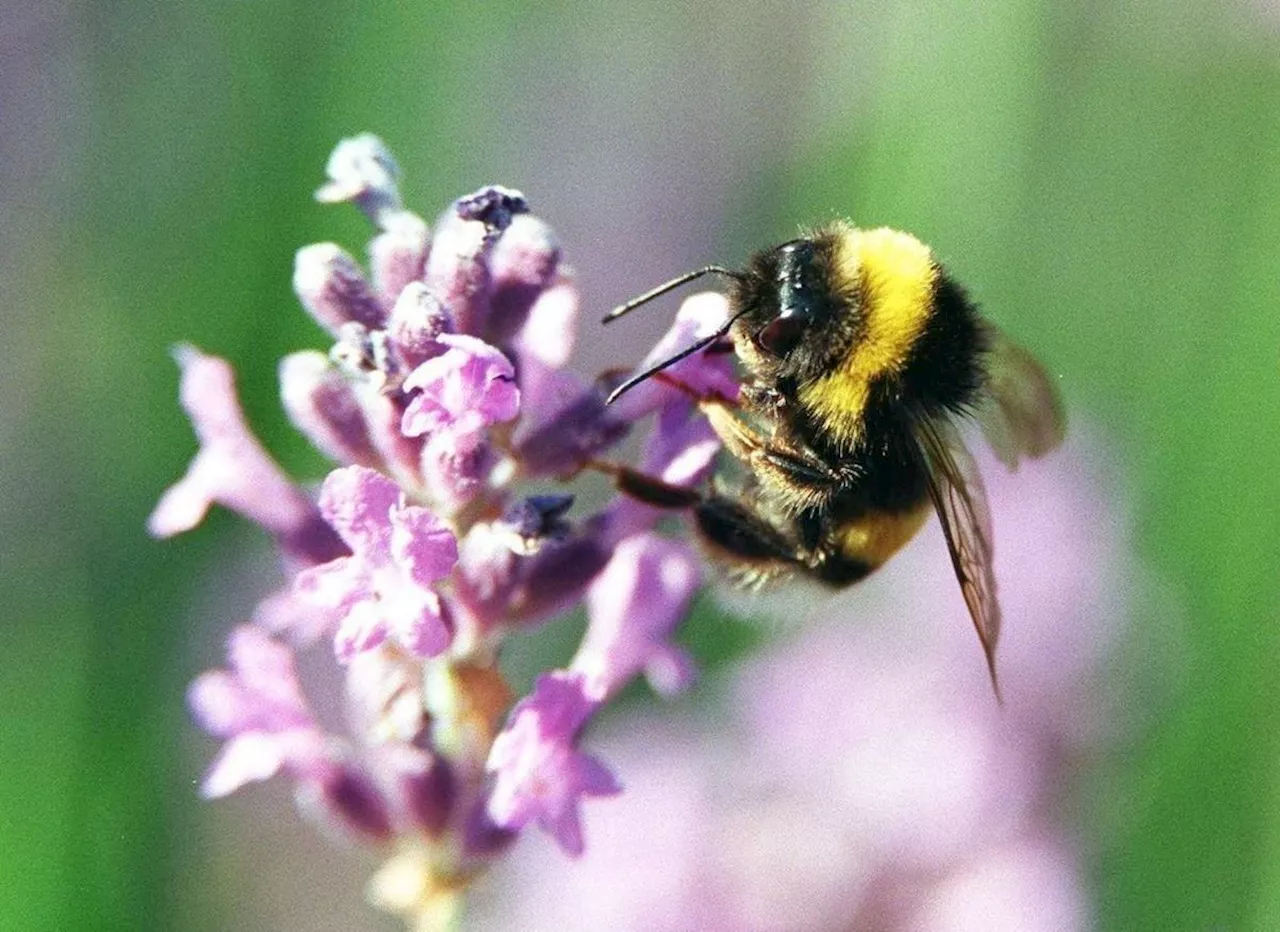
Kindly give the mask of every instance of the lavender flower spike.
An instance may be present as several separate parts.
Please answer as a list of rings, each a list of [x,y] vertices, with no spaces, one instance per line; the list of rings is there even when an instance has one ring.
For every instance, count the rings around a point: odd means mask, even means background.
[[[318,200],[355,204],[375,225],[366,264],[330,242],[298,251],[293,284],[304,308],[323,328],[324,344],[288,356],[280,366],[281,397],[293,424],[336,463],[314,501],[288,481],[246,429],[226,363],[187,348],[181,352],[183,399],[202,445],[188,475],[166,494],[150,520],[153,534],[170,534],[194,525],[215,500],[265,525],[286,552],[285,581],[232,636],[230,668],[204,674],[191,686],[190,703],[198,722],[225,742],[204,788],[216,796],[278,773],[290,778],[300,807],[336,834],[375,845],[389,858],[370,891],[375,903],[400,912],[416,930],[455,928],[468,886],[508,852],[525,827],[537,824],[571,857],[583,854],[582,799],[620,793],[615,775],[578,743],[589,718],[641,672],[664,694],[689,683],[694,665],[672,638],[700,583],[700,567],[691,546],[656,532],[662,511],[636,501],[580,496],[569,484],[583,470],[630,477],[624,465],[666,482],[703,489],[720,444],[696,401],[706,395],[737,397],[731,353],[694,355],[607,407],[618,373],[587,378],[568,371],[582,298],[558,237],[514,189],[491,185],[455,201],[432,228],[402,204],[396,164],[380,140],[367,134],[342,141],[332,155]],[[546,671],[518,704],[499,662],[509,637],[586,603],[591,624],[570,668]],[[293,651],[332,636],[330,697],[341,697],[346,727],[341,735],[321,730],[298,685]],[[722,325],[728,305],[715,295],[690,299],[655,355],[665,354]],[[634,430],[644,452],[639,463],[614,450]]]
[[[621,787],[605,766],[595,758],[578,751],[575,746],[578,732],[597,705],[584,694],[582,676],[560,672],[539,676],[534,693],[520,702],[512,713],[507,727],[494,741],[487,767],[495,777],[488,803],[488,813],[497,825],[517,830],[532,821],[551,834],[566,853],[575,857],[583,853],[584,843],[578,808],[579,799],[585,796],[606,796],[621,793]]]
[[[352,555],[302,572],[295,581],[295,589],[301,596],[344,614],[335,637],[335,655],[344,662],[390,638],[416,656],[434,656],[445,650],[451,637],[440,598],[433,585],[450,572],[458,557],[456,538],[428,509],[405,505],[399,487],[381,474],[366,468],[354,466],[333,471],[324,483],[319,504],[325,517],[352,550]]]
[[[148,529],[155,537],[168,537],[197,527],[213,503],[219,504],[259,524],[271,533],[285,553],[306,565],[337,558],[344,550],[340,541],[324,523],[315,505],[286,478],[247,427],[236,396],[232,369],[224,360],[205,354],[189,344],[177,347],[174,354],[182,370],[181,403],[192,421],[201,446],[184,477],[167,490],[148,519]]]

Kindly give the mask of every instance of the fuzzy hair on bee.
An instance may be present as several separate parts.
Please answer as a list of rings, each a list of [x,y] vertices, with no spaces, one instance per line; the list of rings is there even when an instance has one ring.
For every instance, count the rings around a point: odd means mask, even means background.
[[[729,343],[742,371],[739,399],[699,396],[697,402],[728,453],[707,490],[675,490],[625,471],[624,491],[651,503],[689,507],[705,547],[744,585],[759,587],[799,573],[834,587],[848,586],[877,569],[912,538],[933,512],[940,518],[957,578],[983,648],[997,696],[995,653],[1001,618],[992,568],[992,528],[981,476],[956,427],[963,418],[976,418],[1001,460],[1012,469],[1020,458],[1042,456],[1062,442],[1065,421],[1056,389],[1039,362],[988,322],[927,246],[904,232],[835,222],[754,254],[740,271],[713,265],[674,279],[610,312],[606,323],[687,282],[711,273],[728,278],[729,317],[717,331],[624,381],[609,400],[640,384],[692,353]]]

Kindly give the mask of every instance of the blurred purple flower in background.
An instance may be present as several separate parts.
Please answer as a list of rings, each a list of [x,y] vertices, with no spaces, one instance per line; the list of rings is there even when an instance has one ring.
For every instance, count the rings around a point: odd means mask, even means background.
[[[1074,929],[1089,918],[1077,847],[1061,816],[1071,770],[1099,747],[1114,715],[1095,687],[1125,612],[1124,538],[1088,450],[1024,467],[1016,485],[989,469],[1007,633],[1001,657],[1007,707],[995,706],[939,533],[917,540],[890,574],[880,574],[850,596],[806,595],[794,635],[739,673],[717,724],[617,718],[611,740],[583,742],[594,719],[640,673],[664,697],[688,688],[697,671],[676,635],[704,578],[699,553],[661,523],[673,513],[619,494],[584,514],[561,484],[585,470],[634,478],[617,447],[639,428],[638,476],[692,489],[706,481],[720,445],[690,391],[732,400],[739,391],[731,354],[697,353],[607,407],[616,372],[588,382],[564,369],[575,337],[579,297],[555,236],[516,191],[491,186],[459,200],[431,228],[400,202],[395,162],[376,137],[345,139],[331,157],[320,201],[355,203],[375,225],[367,272],[334,243],[299,250],[293,280],[300,302],[334,342],[329,353],[295,352],[280,364],[281,398],[293,424],[337,464],[314,498],[285,477],[247,429],[225,361],[181,348],[182,398],[202,446],[186,476],[164,495],[148,526],[160,537],[191,529],[216,502],[264,526],[281,550],[284,581],[230,637],[228,669],[201,674],[188,695],[197,722],[225,742],[202,788],[212,798],[279,774],[293,781],[300,810],[337,835],[374,849],[383,859],[368,896],[418,929],[453,928],[478,876],[494,876],[476,917],[496,928],[725,929]],[[567,667],[542,671],[530,695],[516,701],[498,662],[505,640],[582,605],[587,631]],[[295,673],[295,654],[332,644],[331,683],[342,683],[347,727],[339,734],[317,720]],[[689,298],[646,364],[723,324],[727,299],[709,294]],[[532,824],[556,846],[578,862],[518,840]]]

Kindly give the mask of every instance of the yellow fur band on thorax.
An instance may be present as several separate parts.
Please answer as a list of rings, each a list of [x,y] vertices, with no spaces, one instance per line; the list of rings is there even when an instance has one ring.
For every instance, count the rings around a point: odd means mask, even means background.
[[[871,383],[877,377],[899,371],[908,359],[912,347],[924,329],[931,312],[933,290],[938,271],[928,247],[911,236],[886,228],[864,231],[849,227],[840,238],[832,269],[833,285],[858,284],[855,290],[862,302],[863,332],[843,362],[824,377],[800,388],[800,400],[841,442],[850,443],[857,439]]]

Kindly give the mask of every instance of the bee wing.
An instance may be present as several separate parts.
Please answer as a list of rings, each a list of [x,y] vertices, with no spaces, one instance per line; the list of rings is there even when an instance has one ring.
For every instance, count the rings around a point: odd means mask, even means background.
[[[984,484],[975,462],[953,424],[943,420],[929,419],[919,424],[917,432],[926,467],[930,494],[941,522],[958,581],[984,651],[993,687],[998,699],[1000,695],[995,665],[995,652],[1001,621],[993,569],[993,532]]]
[[[1032,354],[1009,338],[996,326],[986,323],[987,350],[986,357],[987,397],[976,413],[986,439],[1002,462],[1011,470],[1016,469],[1020,457],[1038,458],[1061,444],[1065,431],[1065,419],[1061,399],[1055,385],[1042,365]]]

